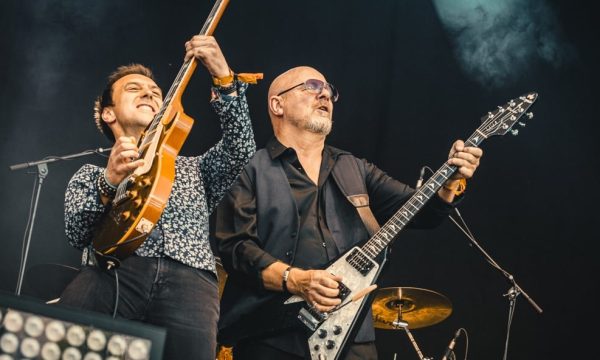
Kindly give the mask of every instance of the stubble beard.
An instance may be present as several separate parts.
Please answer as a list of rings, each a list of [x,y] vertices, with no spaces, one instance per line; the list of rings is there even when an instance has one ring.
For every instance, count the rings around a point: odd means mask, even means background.
[[[305,121],[297,120],[293,120],[294,125],[298,127],[313,133],[321,135],[325,135],[325,136],[329,134],[332,128],[332,120],[325,118],[320,117],[316,119],[312,117]]]

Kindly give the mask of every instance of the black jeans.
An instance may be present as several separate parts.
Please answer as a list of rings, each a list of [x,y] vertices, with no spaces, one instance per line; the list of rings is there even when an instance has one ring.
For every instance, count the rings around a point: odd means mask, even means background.
[[[118,316],[127,319],[136,320],[166,328],[167,336],[163,359],[207,359],[214,360],[216,356],[216,335],[219,312],[218,287],[215,275],[207,271],[195,269],[168,258],[150,258],[131,256],[123,260],[118,270],[119,290]],[[109,314],[113,313],[115,298],[115,282],[114,273],[94,266],[88,266],[83,268],[76,278],[70,283],[61,295],[59,303],[68,306]]]

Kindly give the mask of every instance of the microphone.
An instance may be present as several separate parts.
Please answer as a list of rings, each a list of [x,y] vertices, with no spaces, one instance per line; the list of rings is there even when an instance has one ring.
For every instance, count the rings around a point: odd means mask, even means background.
[[[420,171],[420,173],[418,181],[417,181],[415,189],[419,189],[422,185],[424,178],[425,168],[427,167],[423,166]]]
[[[455,334],[453,338],[446,349],[445,350],[441,358],[441,360],[447,360],[455,345],[456,341],[458,338],[460,334],[460,329],[458,329]]]

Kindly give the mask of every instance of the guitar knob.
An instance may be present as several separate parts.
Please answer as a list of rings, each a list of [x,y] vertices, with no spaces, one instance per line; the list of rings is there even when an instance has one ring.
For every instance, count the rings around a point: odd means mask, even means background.
[[[120,218],[121,221],[125,221],[129,219],[131,215],[130,211],[123,211],[125,212],[121,213]]]
[[[335,346],[335,341],[331,340],[327,340],[326,344],[326,348],[330,350],[334,348]]]
[[[519,132],[517,129],[514,129],[510,131],[512,135],[517,136]]]
[[[146,187],[150,185],[151,185],[152,182],[150,178],[144,178],[138,183],[140,187]]]
[[[322,339],[326,337],[327,335],[327,330],[323,329],[319,329],[318,334],[319,338],[323,338]]]
[[[335,325],[333,329],[333,333],[336,335],[339,335],[342,331],[342,327],[338,325]]]
[[[131,190],[127,192],[129,199],[133,199],[138,196],[138,191],[136,190]]]
[[[142,203],[142,198],[140,197],[138,197],[133,200],[133,204],[135,208],[139,208],[140,207]]]

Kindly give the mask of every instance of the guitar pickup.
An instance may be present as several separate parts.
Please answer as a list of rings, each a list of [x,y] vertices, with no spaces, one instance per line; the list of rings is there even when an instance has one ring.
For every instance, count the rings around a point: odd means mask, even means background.
[[[374,268],[375,264],[373,260],[372,260],[363,252],[360,249],[356,248],[346,257],[346,261],[354,268],[364,276],[365,276]]]

